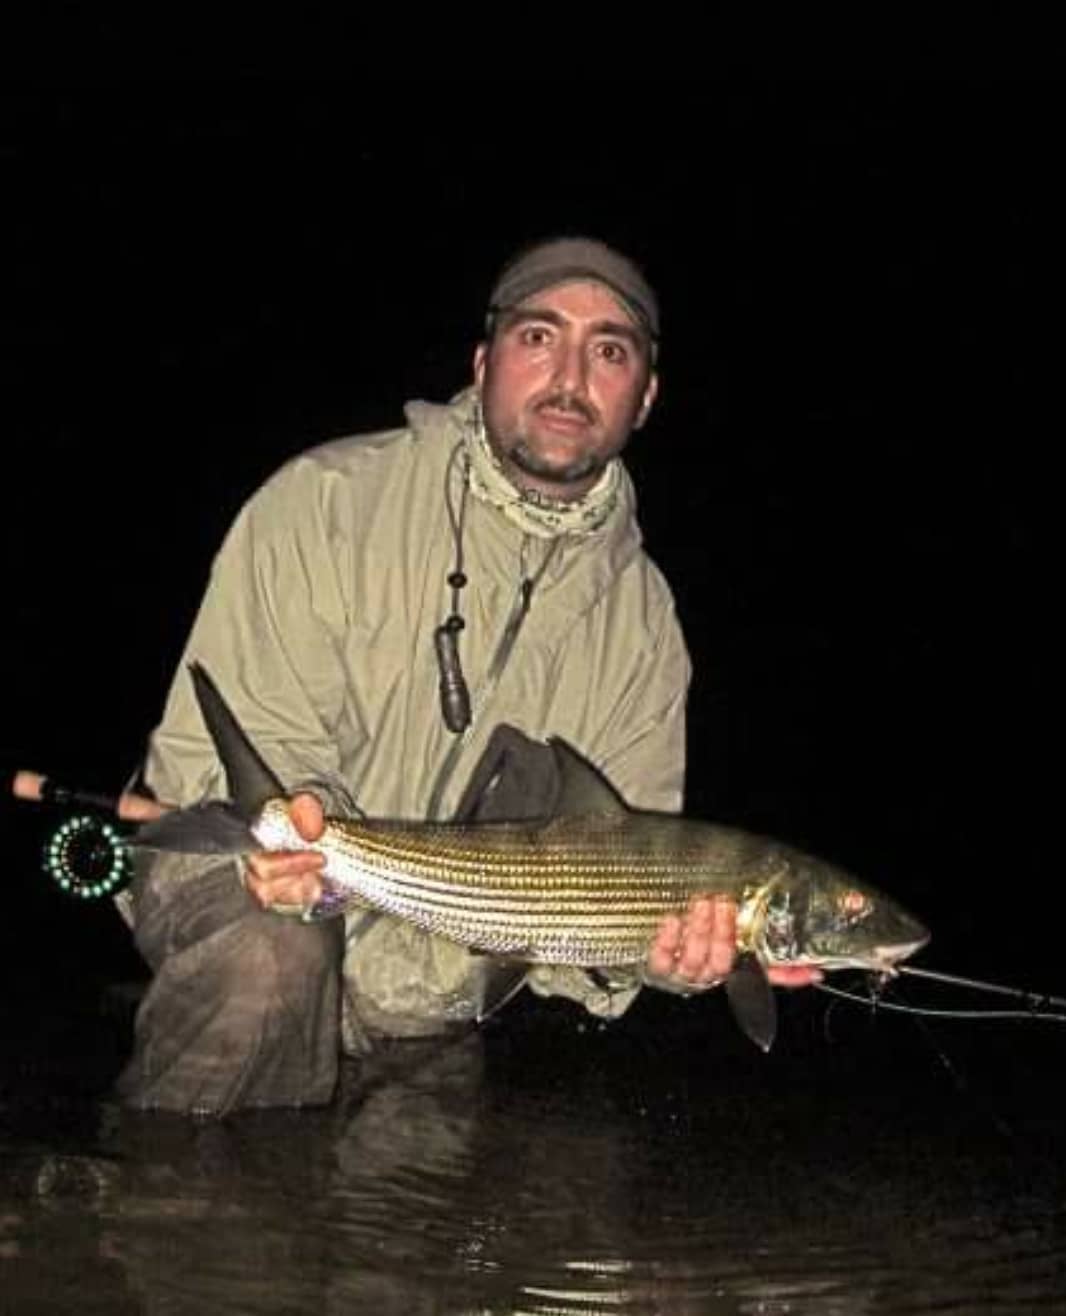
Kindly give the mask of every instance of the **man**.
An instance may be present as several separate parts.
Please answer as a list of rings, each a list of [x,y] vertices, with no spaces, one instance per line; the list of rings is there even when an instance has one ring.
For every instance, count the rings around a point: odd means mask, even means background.
[[[531,745],[517,744],[498,770],[484,757],[494,726],[508,722],[534,740],[558,734],[588,755],[634,806],[675,810],[681,807],[688,659],[667,585],[641,548],[632,490],[618,456],[656,401],[659,313],[654,291],[631,261],[597,241],[571,237],[537,245],[504,267],[491,295],[486,338],[475,351],[473,387],[446,407],[411,404],[404,429],[326,444],[292,460],[243,508],[221,552],[148,758],[147,779],[159,798],[180,805],[224,791],[183,667],[194,658],[206,665],[264,757],[292,792],[292,816],[306,840],[318,838],[325,810],[394,817],[534,815],[550,795]],[[310,926],[280,916],[317,899],[321,857],[304,852],[255,854],[244,864],[159,855],[138,877],[133,899],[137,943],[157,973],[138,1017],[135,1051],[121,1088],[134,1105],[204,1110],[328,1101],[335,1080],[339,1014],[345,1050],[364,1053],[383,1037],[432,1035],[475,1015],[487,1004],[489,962],[389,918],[350,919],[343,946],[339,923]],[[707,898],[664,925],[649,952],[645,976],[675,990],[699,989],[720,980],[732,965],[736,914],[732,902]],[[640,988],[639,973],[607,983],[573,969],[539,968],[529,978],[534,991],[569,996],[601,1016],[621,1013]],[[777,972],[776,981],[806,981],[806,975]]]

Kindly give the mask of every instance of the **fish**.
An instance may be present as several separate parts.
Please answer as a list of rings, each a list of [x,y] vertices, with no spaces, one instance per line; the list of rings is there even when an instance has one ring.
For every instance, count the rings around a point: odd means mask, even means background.
[[[597,972],[643,964],[656,931],[667,916],[682,912],[696,895],[727,895],[737,902],[737,956],[725,986],[737,1022],[762,1049],[769,1050],[776,1030],[776,1012],[766,970],[777,965],[808,966],[822,970],[859,969],[886,976],[930,940],[927,928],[895,900],[841,868],[779,841],[720,823],[631,808],[601,773],[562,738],[549,739],[561,783],[552,817],[520,822],[430,822],[360,818],[330,818],[316,842],[306,842],[291,823],[284,788],[254,748],[204,667],[192,663],[190,672],[203,718],[227,776],[231,800],[174,811],[142,828],[136,843],[146,848],[208,851],[317,850],[324,856],[321,897],[303,913],[309,922],[366,909],[401,919],[512,966],[569,965]]]

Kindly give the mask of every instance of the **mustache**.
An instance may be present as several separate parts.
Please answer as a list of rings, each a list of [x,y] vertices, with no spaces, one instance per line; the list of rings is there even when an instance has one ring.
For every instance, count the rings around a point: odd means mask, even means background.
[[[579,416],[590,424],[596,424],[599,420],[599,415],[595,408],[587,400],[568,392],[557,391],[538,401],[535,405],[535,411],[549,410],[561,412],[572,412]]]

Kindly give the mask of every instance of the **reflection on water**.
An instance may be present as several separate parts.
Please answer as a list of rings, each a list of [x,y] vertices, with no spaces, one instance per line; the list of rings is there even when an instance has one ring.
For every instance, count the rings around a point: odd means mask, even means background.
[[[838,1316],[887,1312],[1066,1312],[1066,1252],[1061,1092],[1035,1104],[1021,1068],[985,1102],[992,1065],[967,1064],[972,1091],[960,1090],[927,1051],[900,1048],[897,1033],[846,1039],[837,1050],[811,1043],[766,1059],[720,1039],[717,1020],[666,1040],[653,1010],[624,1027],[584,1028],[567,1008],[538,1007],[443,1049],[405,1042],[345,1080],[345,1089],[329,1111],[255,1113],[213,1123],[121,1112],[106,1102],[7,1102],[0,1151],[0,1312],[330,1313],[661,1313],[673,1316]]]

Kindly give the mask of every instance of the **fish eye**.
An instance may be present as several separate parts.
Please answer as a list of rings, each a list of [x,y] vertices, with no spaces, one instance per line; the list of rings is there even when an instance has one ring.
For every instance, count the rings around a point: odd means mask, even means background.
[[[865,893],[856,889],[847,889],[838,898],[837,904],[839,912],[850,922],[856,922],[868,916],[873,907],[873,902]]]

